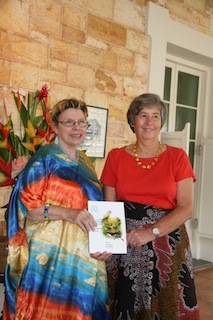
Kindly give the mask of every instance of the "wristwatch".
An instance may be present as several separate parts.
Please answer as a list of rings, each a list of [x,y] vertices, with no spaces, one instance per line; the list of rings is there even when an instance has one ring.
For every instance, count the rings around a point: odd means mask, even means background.
[[[160,234],[160,232],[158,228],[154,227],[153,229],[152,227],[152,231],[155,236],[155,238],[158,238]]]

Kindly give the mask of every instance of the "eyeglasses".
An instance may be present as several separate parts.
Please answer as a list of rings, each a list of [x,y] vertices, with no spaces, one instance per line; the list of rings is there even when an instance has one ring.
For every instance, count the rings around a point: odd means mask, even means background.
[[[58,121],[57,122],[62,124],[67,127],[74,127],[77,123],[81,128],[82,126],[82,128],[87,126],[88,124],[89,123],[85,120],[80,120],[76,121],[69,119],[70,120]]]

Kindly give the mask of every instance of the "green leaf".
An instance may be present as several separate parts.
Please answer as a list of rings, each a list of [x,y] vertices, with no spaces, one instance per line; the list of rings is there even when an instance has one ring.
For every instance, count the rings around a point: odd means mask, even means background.
[[[42,115],[35,117],[33,124],[34,128],[40,127],[41,124],[44,119],[43,115]]]
[[[22,101],[21,103],[21,107],[20,114],[21,120],[25,128],[26,126],[27,128],[28,118],[29,120],[29,115],[28,111]],[[17,106],[18,108],[18,99],[14,94],[14,98]]]
[[[29,93],[28,96],[28,108],[30,117],[29,117],[32,123],[34,123],[34,121],[36,114],[38,103],[38,96],[39,92],[38,90],[34,93]]]
[[[21,142],[24,141],[22,142],[27,142],[23,140],[25,139],[21,140],[17,135],[18,144],[17,151],[17,156],[27,156],[32,154],[32,152],[31,152],[26,148],[23,146]]]
[[[48,126],[46,121],[42,115],[42,117],[43,119],[39,127],[39,128],[43,130],[47,130]]]
[[[17,135],[15,135],[13,131],[11,131],[8,137],[8,141],[12,147],[16,150],[18,145],[18,139]]]
[[[13,160],[12,154],[11,156],[11,151],[8,150],[3,148],[0,148],[0,155],[4,160],[7,164],[9,162],[12,157]]]

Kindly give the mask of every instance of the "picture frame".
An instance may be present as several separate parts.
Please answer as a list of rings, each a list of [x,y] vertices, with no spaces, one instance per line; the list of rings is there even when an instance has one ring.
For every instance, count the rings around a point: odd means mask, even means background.
[[[89,157],[100,158],[104,158],[105,156],[106,140],[107,129],[108,117],[108,109],[103,108],[94,106],[87,105],[88,111],[88,127],[86,133],[86,137],[82,144],[80,145],[79,149],[81,150],[85,150],[86,155]]]

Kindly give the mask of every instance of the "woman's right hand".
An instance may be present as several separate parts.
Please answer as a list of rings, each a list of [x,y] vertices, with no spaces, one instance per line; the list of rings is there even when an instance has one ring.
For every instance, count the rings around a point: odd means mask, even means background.
[[[75,223],[85,232],[94,231],[97,225],[92,215],[89,213],[87,209],[80,209],[82,210],[74,209],[70,209],[71,213],[70,216],[68,213],[65,219],[71,222]]]

